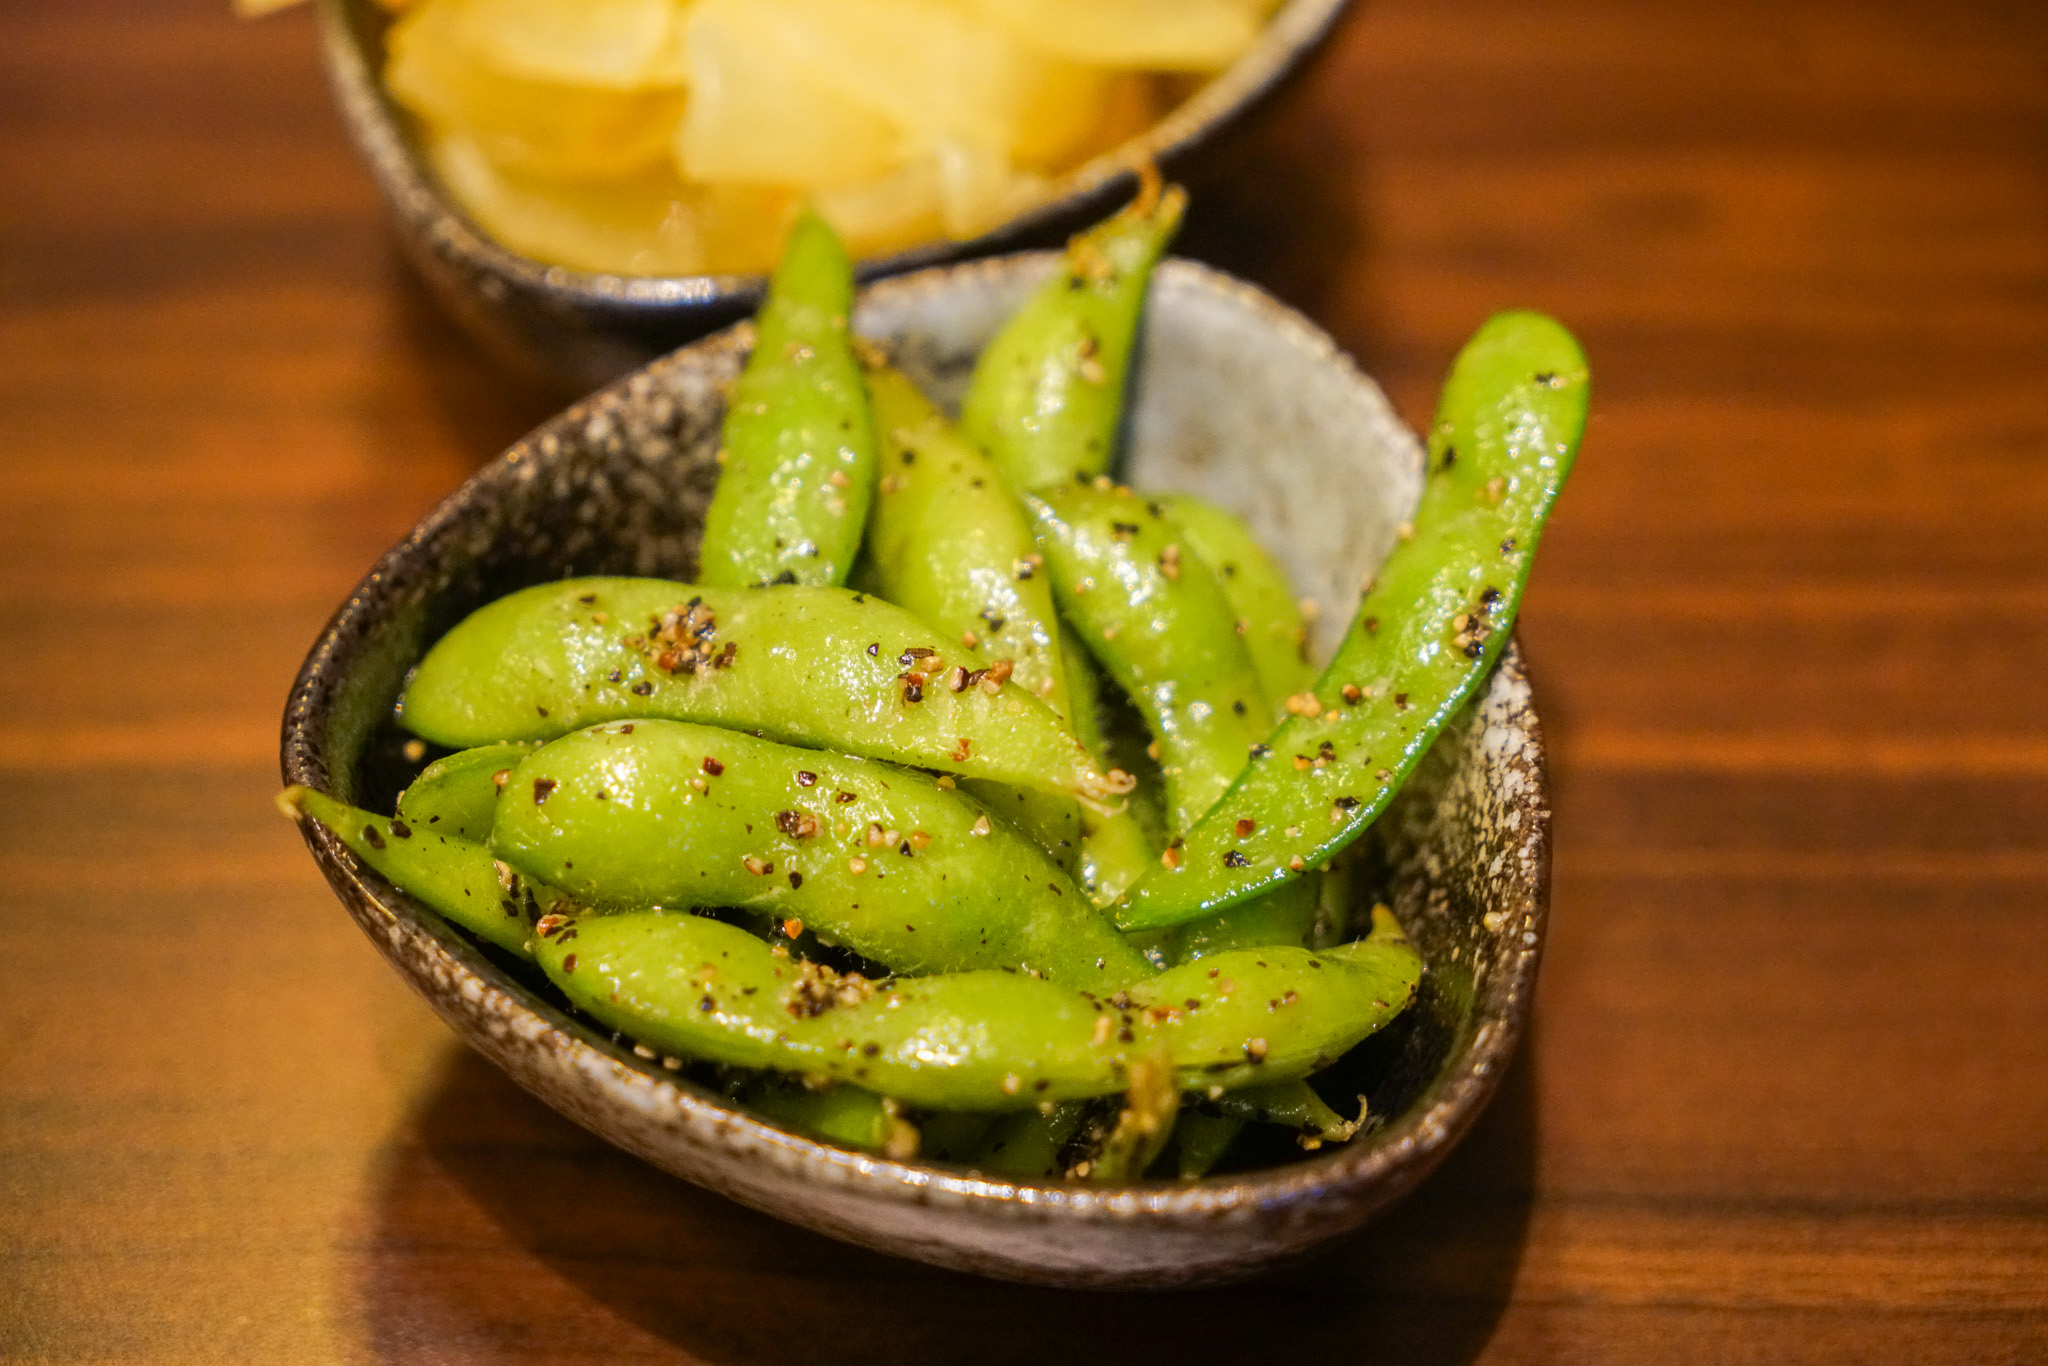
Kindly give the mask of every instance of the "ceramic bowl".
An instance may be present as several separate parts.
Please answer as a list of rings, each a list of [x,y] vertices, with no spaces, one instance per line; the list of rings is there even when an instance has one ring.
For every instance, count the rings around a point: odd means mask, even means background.
[[[503,360],[583,390],[604,383],[677,345],[752,314],[762,295],[761,275],[638,277],[581,272],[536,262],[498,245],[465,217],[424,164],[415,144],[413,121],[389,101],[379,81],[388,13],[374,0],[321,0],[324,63],[344,121],[387,203],[401,248],[439,301],[464,328]],[[1025,245],[1049,245],[1128,198],[1135,183],[1130,168],[1148,157],[1171,172],[1211,136],[1250,108],[1310,53],[1343,11],[1348,0],[1285,0],[1251,49],[1139,137],[1066,173],[1044,203],[984,235],[970,240],[935,242],[859,264],[863,280]]]
[[[1417,1005],[1369,1044],[1373,1130],[1347,1145],[1247,1173],[1119,1188],[1021,1183],[834,1149],[782,1131],[636,1055],[361,866],[322,829],[306,832],[314,855],[347,909],[386,958],[466,1040],[553,1108],[658,1167],[779,1217],[876,1249],[999,1277],[1064,1285],[1169,1286],[1249,1275],[1345,1233],[1415,1185],[1462,1135],[1490,1095],[1523,1031],[1545,926],[1548,810],[1537,721],[1517,651],[1510,647],[1474,705],[1447,730],[1395,805],[1367,837],[1362,896],[1389,902],[1428,962]],[[714,474],[724,387],[742,365],[752,333],[744,324],[677,351],[566,410],[476,475],[383,558],[340,609],[305,663],[285,712],[283,776],[388,811],[398,739],[386,724],[405,675],[430,643],[467,613],[511,589],[573,574],[689,575]],[[1318,635],[1327,651],[1419,493],[1423,453],[1376,388],[1317,329],[1256,290],[1186,261],[1168,261],[1156,275],[1133,392],[1125,476],[1138,486],[1196,491],[1243,514],[1322,611]],[[928,270],[867,287],[855,325],[894,347],[901,364],[941,400],[957,400],[977,349],[1055,260],[1034,253]]]

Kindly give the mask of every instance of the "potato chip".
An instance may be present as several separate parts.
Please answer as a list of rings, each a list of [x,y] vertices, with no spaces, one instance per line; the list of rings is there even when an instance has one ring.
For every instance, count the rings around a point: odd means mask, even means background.
[[[506,76],[623,92],[682,83],[683,74],[675,58],[683,10],[676,0],[547,0],[458,0],[456,39],[483,62]]]
[[[809,67],[792,58],[785,29],[749,0],[705,0],[691,14],[686,38],[692,95],[676,135],[676,158],[684,176],[701,181],[821,188],[887,177],[902,164],[902,138],[892,123],[818,79]]]
[[[569,184],[522,175],[498,167],[475,140],[456,135],[437,140],[429,149],[430,163],[476,224],[502,245],[528,256],[580,270],[655,275],[695,274],[711,268],[698,212],[685,185],[665,170],[603,185]]]
[[[685,101],[680,91],[622,92],[509,76],[490,67],[462,40],[462,13],[469,0],[430,0],[410,10],[390,31],[386,82],[394,97],[438,131],[460,130],[498,165],[522,173],[593,182],[635,174],[666,161],[672,129]]]
[[[1052,56],[1100,66],[1164,70],[1215,71],[1231,63],[1251,45],[1270,5],[1256,0],[969,0],[969,6],[1033,48]]]

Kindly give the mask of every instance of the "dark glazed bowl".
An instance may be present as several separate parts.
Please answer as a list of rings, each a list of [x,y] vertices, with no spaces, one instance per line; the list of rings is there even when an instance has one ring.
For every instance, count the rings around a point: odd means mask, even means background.
[[[884,1251],[994,1276],[1078,1287],[1170,1286],[1247,1276],[1351,1230],[1421,1180],[1466,1130],[1491,1094],[1523,1031],[1544,931],[1549,822],[1539,731],[1517,651],[1511,646],[1473,706],[1450,728],[1367,843],[1363,896],[1388,900],[1429,964],[1416,1007],[1374,1041],[1368,1088],[1378,1127],[1349,1144],[1256,1172],[1119,1188],[1020,1183],[834,1149],[778,1130],[612,1041],[360,865],[320,828],[306,836],[331,885],[372,942],[460,1035],[550,1106],[658,1167],[782,1218]],[[701,514],[714,481],[723,387],[744,360],[751,331],[742,325],[672,354],[562,413],[474,477],[386,555],[341,608],[305,663],[284,715],[283,776],[367,804],[391,800],[391,708],[407,671],[436,637],[474,608],[520,586],[576,573],[691,574]],[[1126,475],[1137,485],[1195,490],[1246,515],[1303,589],[1331,607],[1319,619],[1325,650],[1341,632],[1362,577],[1379,563],[1420,490],[1422,452],[1374,386],[1312,326],[1259,292],[1201,267],[1173,260],[1156,277],[1133,399]],[[856,319],[939,398],[957,397],[977,348],[1054,260],[1037,253],[930,270],[868,287]]]
[[[764,285],[760,275],[641,277],[583,272],[536,262],[496,243],[466,218],[426,167],[415,145],[413,120],[387,98],[379,78],[390,15],[373,0],[320,0],[325,65],[340,111],[388,206],[401,248],[440,302],[462,326],[503,360],[583,390],[604,383],[680,344],[754,313]],[[1251,108],[1312,51],[1339,18],[1348,0],[1285,0],[1252,48],[1143,134],[1061,176],[1047,201],[976,239],[935,242],[859,263],[859,275],[868,280],[938,263],[980,257],[1026,245],[1045,245],[1106,213],[1134,189],[1132,167],[1148,157],[1170,172],[1217,132]]]

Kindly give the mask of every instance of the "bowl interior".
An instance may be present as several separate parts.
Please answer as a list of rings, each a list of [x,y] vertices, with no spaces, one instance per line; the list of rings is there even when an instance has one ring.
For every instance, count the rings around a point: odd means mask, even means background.
[[[1480,697],[1451,727],[1360,851],[1360,908],[1387,899],[1430,964],[1418,1006],[1349,1061],[1381,1127],[1338,1150],[1266,1170],[1116,1191],[987,1180],[965,1172],[851,1155],[778,1131],[650,1063],[556,1006],[543,984],[474,944],[358,866],[324,831],[308,832],[323,869],[370,938],[461,1033],[552,1105],[666,1169],[813,1227],[892,1251],[1017,1278],[1088,1284],[1169,1284],[1244,1273],[1344,1231],[1421,1178],[1481,1107],[1518,1037],[1541,942],[1548,834],[1539,740],[1517,654],[1511,648]],[[305,665],[284,718],[284,776],[384,810],[409,771],[387,719],[406,673],[433,640],[474,608],[518,587],[579,573],[692,574],[701,515],[714,485],[723,388],[743,363],[750,334],[743,325],[679,351],[567,410],[476,476],[389,553],[338,613]],[[1138,486],[1192,490],[1241,513],[1322,610],[1317,633],[1326,652],[1344,629],[1363,577],[1379,563],[1420,491],[1422,451],[1379,393],[1320,332],[1255,290],[1187,262],[1167,262],[1157,274],[1134,383],[1123,476]],[[980,345],[1054,262],[1042,253],[925,271],[865,290],[855,326],[894,347],[899,363],[944,403],[958,398]]]

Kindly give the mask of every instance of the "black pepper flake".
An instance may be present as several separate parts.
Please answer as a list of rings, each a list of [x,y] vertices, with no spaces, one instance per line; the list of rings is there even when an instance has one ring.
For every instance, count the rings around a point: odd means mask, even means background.
[[[558,785],[556,780],[548,778],[537,778],[533,785],[533,800],[536,805],[543,804],[549,797]]]
[[[699,1001],[699,1011],[708,1013],[716,1009],[716,1002],[713,996],[707,992]]]
[[[936,650],[926,647],[908,647],[898,656],[897,661],[900,665],[908,666],[921,659],[928,658],[936,654]]]
[[[582,604],[587,605],[595,604],[596,598],[596,593],[586,593],[578,597],[577,601]]]
[[[643,680],[630,686],[629,690],[633,695],[645,697],[653,692],[653,685],[651,681]]]
[[[1409,705],[1407,693],[1396,693],[1394,700],[1398,709],[1406,709]]]
[[[1515,538],[1510,537],[1502,541],[1500,549],[1503,556],[1511,556],[1515,553],[1516,543]]]
[[[373,826],[366,824],[363,828],[364,841],[374,849],[382,850],[386,847],[386,843],[381,833]]]
[[[788,873],[788,880],[792,889],[799,889],[803,882],[803,877],[801,873],[793,870]]]
[[[917,703],[923,701],[923,691],[921,683],[913,679],[905,678],[903,689],[903,700],[907,703]]]
[[[703,772],[712,776],[720,776],[725,772],[725,767],[721,761],[712,756],[706,756],[703,760],[701,765]]]
[[[536,705],[536,711],[540,717],[545,718],[550,715],[546,707]]]
[[[869,644],[866,648],[865,653],[871,657],[878,656],[879,642]]]
[[[622,735],[631,735],[634,731],[634,724],[629,722],[621,725],[619,732]]]
[[[402,839],[410,838],[412,832],[410,828],[403,820],[395,818],[390,823],[389,828],[392,835],[397,838]]]
[[[1246,714],[1247,710],[1246,704],[1241,698],[1232,702],[1233,712],[1237,715],[1242,716]]]
[[[848,791],[841,790],[836,792],[834,800],[840,804],[850,803],[856,800],[856,794]]]
[[[1222,860],[1225,867],[1240,868],[1249,866],[1249,861],[1244,854],[1236,850],[1230,850],[1223,855]]]
[[[880,1050],[878,1044],[873,1042],[869,1042],[862,1047],[861,1051],[864,1056],[871,1057],[877,1056]]]
[[[801,786],[808,787],[815,785],[817,776],[813,772],[799,770],[795,775],[797,783]]]
[[[1363,619],[1364,628],[1369,633],[1376,633],[1379,628],[1380,623],[1377,617],[1369,616]]]
[[[797,581],[793,570],[785,569],[769,581],[771,586],[779,586],[794,585]]]
[[[1112,533],[1115,538],[1121,540],[1128,540],[1132,538],[1139,532],[1140,528],[1137,524],[1119,521],[1112,521],[1111,526]]]
[[[1359,798],[1349,795],[1344,795],[1335,799],[1333,805],[1340,809],[1347,810],[1354,810],[1362,804]]]
[[[1482,591],[1479,597],[1479,602],[1489,609],[1499,601],[1502,595],[1499,589],[1493,586],[1489,586]]]
[[[1133,1031],[1127,1027],[1120,1030],[1117,1035],[1119,1041],[1125,1043],[1130,1043],[1134,1042],[1134,1036]]]
[[[621,670],[613,669],[605,675],[606,681],[613,684],[623,681],[623,675]]]
[[[1447,445],[1443,452],[1441,463],[1439,467],[1441,471],[1450,471],[1456,463],[1456,454],[1455,447]]]
[[[1270,756],[1272,751],[1269,745],[1262,743],[1258,743],[1249,746],[1249,754],[1252,759],[1262,759]]]
[[[572,953],[565,956],[563,963],[563,971],[566,973],[573,973],[575,969],[577,961],[577,955]]]

